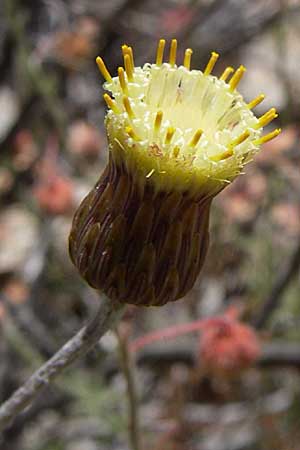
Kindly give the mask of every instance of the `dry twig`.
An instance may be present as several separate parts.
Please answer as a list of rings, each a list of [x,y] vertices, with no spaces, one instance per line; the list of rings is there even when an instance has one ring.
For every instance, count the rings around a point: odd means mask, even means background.
[[[28,406],[33,402],[42,389],[48,385],[73,362],[80,357],[86,354],[98,341],[114,324],[118,319],[123,311],[123,307],[114,305],[109,299],[103,298],[98,312],[88,325],[84,327],[71,339],[50,359],[35,372],[0,408],[0,431],[9,425],[14,418]]]

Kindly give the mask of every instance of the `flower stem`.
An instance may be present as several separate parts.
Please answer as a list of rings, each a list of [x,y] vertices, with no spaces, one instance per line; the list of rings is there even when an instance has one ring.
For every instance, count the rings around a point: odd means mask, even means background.
[[[44,364],[18,389],[11,396],[0,408],[0,431],[7,427],[13,421],[15,417],[31,404],[43,388],[47,386],[72,363],[80,357],[85,355],[98,341],[115,323],[120,317],[124,310],[123,306],[115,304],[105,297],[103,297],[98,311],[95,317],[71,339],[50,359]]]
[[[134,374],[134,366],[131,353],[129,349],[127,336],[120,328],[116,328],[116,334],[118,341],[121,366],[127,385],[128,407],[129,412],[128,429],[129,438],[132,450],[141,450],[140,441],[139,421],[138,408],[138,402],[135,385]]]

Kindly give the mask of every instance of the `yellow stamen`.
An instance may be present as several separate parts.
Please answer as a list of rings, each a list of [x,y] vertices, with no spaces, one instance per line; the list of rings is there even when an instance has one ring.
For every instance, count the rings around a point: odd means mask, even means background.
[[[259,95],[246,105],[250,109],[252,109],[258,105],[264,100],[265,96],[264,94],[261,94]]]
[[[230,74],[234,72],[234,68],[230,66],[228,66],[224,71],[220,77],[220,80],[226,81]]]
[[[264,136],[263,136],[257,140],[253,142],[255,146],[256,145],[260,145],[265,143],[271,140],[276,137],[281,133],[281,129],[279,128],[280,129],[275,129],[275,130],[269,133]]]
[[[191,61],[191,57],[193,52],[193,50],[189,48],[185,50],[184,61],[184,63],[183,64],[186,69],[190,70]]]
[[[200,139],[202,134],[203,134],[203,130],[199,129],[195,132],[195,133],[189,144],[190,147],[195,147],[198,143]]]
[[[207,65],[204,71],[204,75],[209,75],[212,71],[216,63],[218,58],[219,58],[219,54],[215,52],[212,52],[211,55],[210,60],[209,60]]]
[[[123,99],[123,104],[126,111],[130,119],[132,119],[136,116],[135,115],[130,104],[129,98],[126,96],[124,96]]]
[[[277,117],[278,117],[278,115],[275,108],[272,108],[268,111],[258,119],[258,123],[253,127],[256,128],[264,127],[267,125],[274,119]]]
[[[173,136],[174,136],[174,134],[176,130],[175,128],[171,127],[170,126],[167,130],[167,131],[165,139],[165,143],[166,145],[170,144],[171,141]]]
[[[229,146],[234,147],[240,144],[246,140],[250,135],[250,132],[247,130],[244,132],[229,144],[231,145]]]
[[[97,67],[98,65],[99,70],[103,76],[106,81],[108,82],[112,82],[112,78],[103,60],[99,55],[96,59]]]
[[[124,67],[119,67],[118,70],[118,75],[121,88],[124,93],[128,93],[127,84],[125,78],[125,72],[123,68]]]
[[[139,141],[140,139],[139,137],[135,132],[132,127],[128,126],[125,129],[126,133],[134,140]]]
[[[161,126],[162,121],[163,113],[162,111],[158,111],[156,115],[154,126],[154,131],[156,135],[159,131]]]
[[[156,64],[157,66],[161,66],[163,61],[164,50],[166,41],[164,39],[160,39],[158,45],[156,57]]]
[[[178,156],[180,151],[180,147],[179,146],[175,146],[173,150],[173,155],[176,159],[177,157]]]
[[[232,91],[236,88],[240,81],[246,70],[246,69],[242,64],[236,71],[232,77],[229,83],[230,89]]]
[[[103,96],[103,98],[105,101],[107,105],[114,113],[119,114],[120,112],[119,108],[118,108],[116,103],[106,92]]]
[[[125,55],[129,55],[130,59],[131,68],[133,71],[134,66],[133,63],[133,59],[132,48],[128,46],[125,44],[121,46],[122,50],[123,58],[125,58]]]
[[[124,60],[125,70],[129,81],[132,81],[133,79],[133,70],[132,68],[130,55],[127,52],[124,56]]]
[[[134,70],[134,62],[133,51],[132,47],[128,47],[127,52],[129,54],[131,62],[132,68],[133,72]]]
[[[171,66],[174,66],[176,62],[177,45],[177,41],[176,39],[172,39],[171,44],[170,51],[169,62]]]
[[[228,158],[232,156],[234,153],[232,148],[229,149],[218,155],[212,156],[211,155],[210,160],[217,162]]]

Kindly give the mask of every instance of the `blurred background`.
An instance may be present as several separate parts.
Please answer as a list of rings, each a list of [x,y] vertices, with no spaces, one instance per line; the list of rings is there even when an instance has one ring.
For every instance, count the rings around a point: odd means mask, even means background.
[[[279,137],[265,145],[260,154],[239,179],[216,199],[212,213],[210,251],[201,278],[187,298],[159,309],[129,307],[119,329],[123,345],[154,330],[161,330],[162,339],[136,352],[134,374],[143,442],[140,450],[300,450],[300,129],[300,0],[68,0],[2,0],[0,7],[0,318],[0,398],[2,403],[37,368],[74,334],[98,308],[99,297],[78,276],[69,259],[66,243],[75,207],[97,180],[107,161],[102,80],[95,64],[95,56],[102,55],[112,75],[122,63],[120,47],[124,42],[134,47],[136,66],[153,60],[158,38],[178,38],[180,59],[186,47],[193,47],[192,68],[204,68],[212,49],[222,54],[214,72],[220,75],[227,65],[248,67],[240,89],[248,102],[263,91],[267,98],[256,110],[258,116],[274,105],[280,112],[276,125],[284,129]],[[111,332],[82,360],[73,365],[24,412],[7,430],[0,441],[0,450],[118,450],[131,448],[127,436],[128,411],[125,376],[120,367],[117,336]],[[188,323],[202,317],[224,314],[233,304],[242,311],[240,319],[252,327],[260,342],[260,354],[249,369],[224,374],[217,366],[209,372],[203,361],[198,332],[167,340],[162,337],[166,327]]]

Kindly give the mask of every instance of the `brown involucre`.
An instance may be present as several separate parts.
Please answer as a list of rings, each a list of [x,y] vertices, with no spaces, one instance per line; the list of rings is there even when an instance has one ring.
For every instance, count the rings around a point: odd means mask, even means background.
[[[210,207],[212,198],[192,197],[186,192],[156,192],[149,179],[142,186],[135,181],[122,164],[118,165],[111,159],[96,185],[81,203],[74,217],[69,242],[71,259],[84,279],[94,288],[102,291],[114,302],[151,306],[159,306],[182,297],[192,288],[204,262],[209,242],[208,228]]]

